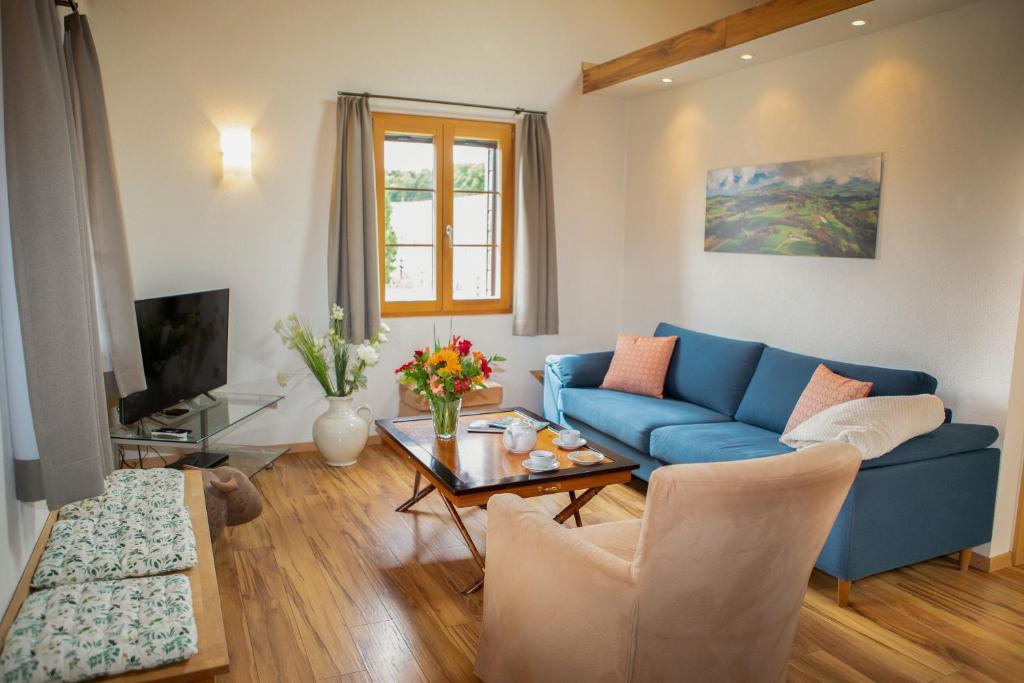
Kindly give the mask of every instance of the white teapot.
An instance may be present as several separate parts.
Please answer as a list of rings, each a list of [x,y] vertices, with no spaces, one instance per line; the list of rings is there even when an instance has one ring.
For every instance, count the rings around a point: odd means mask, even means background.
[[[532,451],[537,442],[537,432],[533,422],[525,419],[520,419],[508,426],[503,433],[502,438],[504,445],[509,451],[517,453],[524,453]]]

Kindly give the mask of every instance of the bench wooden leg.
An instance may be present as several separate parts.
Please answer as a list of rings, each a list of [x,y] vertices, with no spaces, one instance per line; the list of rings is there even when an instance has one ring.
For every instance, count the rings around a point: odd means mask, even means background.
[[[959,551],[959,563],[960,571],[966,573],[969,569],[973,551],[969,548]]]
[[[837,591],[837,606],[844,607],[848,606],[849,598],[849,594],[852,587],[852,581],[848,580],[838,580]]]

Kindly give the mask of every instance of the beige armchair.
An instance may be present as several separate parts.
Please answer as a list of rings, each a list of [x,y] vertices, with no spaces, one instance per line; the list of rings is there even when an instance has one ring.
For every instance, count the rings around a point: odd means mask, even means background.
[[[784,455],[742,461],[669,466],[656,470],[651,479],[643,519],[573,529],[561,526],[517,496],[508,494],[491,497],[488,507],[487,560],[483,623],[475,672],[487,683],[561,681],[783,681],[808,577],[860,465],[860,453],[847,444],[827,443]]]

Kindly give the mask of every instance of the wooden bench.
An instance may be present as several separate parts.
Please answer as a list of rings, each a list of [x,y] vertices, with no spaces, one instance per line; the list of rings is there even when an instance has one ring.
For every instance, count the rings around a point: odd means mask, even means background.
[[[202,477],[200,470],[184,471],[185,498],[196,540],[197,565],[181,573],[190,581],[198,641],[198,653],[190,659],[164,666],[96,679],[97,681],[138,682],[158,682],[212,681],[217,674],[226,673],[230,667],[223,622],[211,540],[209,535]],[[50,512],[0,625],[0,648],[23,602],[30,593],[30,583],[57,517],[57,512]]]

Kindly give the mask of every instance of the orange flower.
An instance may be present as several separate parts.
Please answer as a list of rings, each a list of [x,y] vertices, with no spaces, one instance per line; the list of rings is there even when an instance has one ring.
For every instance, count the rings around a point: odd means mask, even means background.
[[[444,372],[450,375],[458,374],[462,372],[462,367],[460,363],[460,358],[457,352],[447,348],[444,348],[431,355],[428,359],[427,363],[432,366],[439,372]]]

